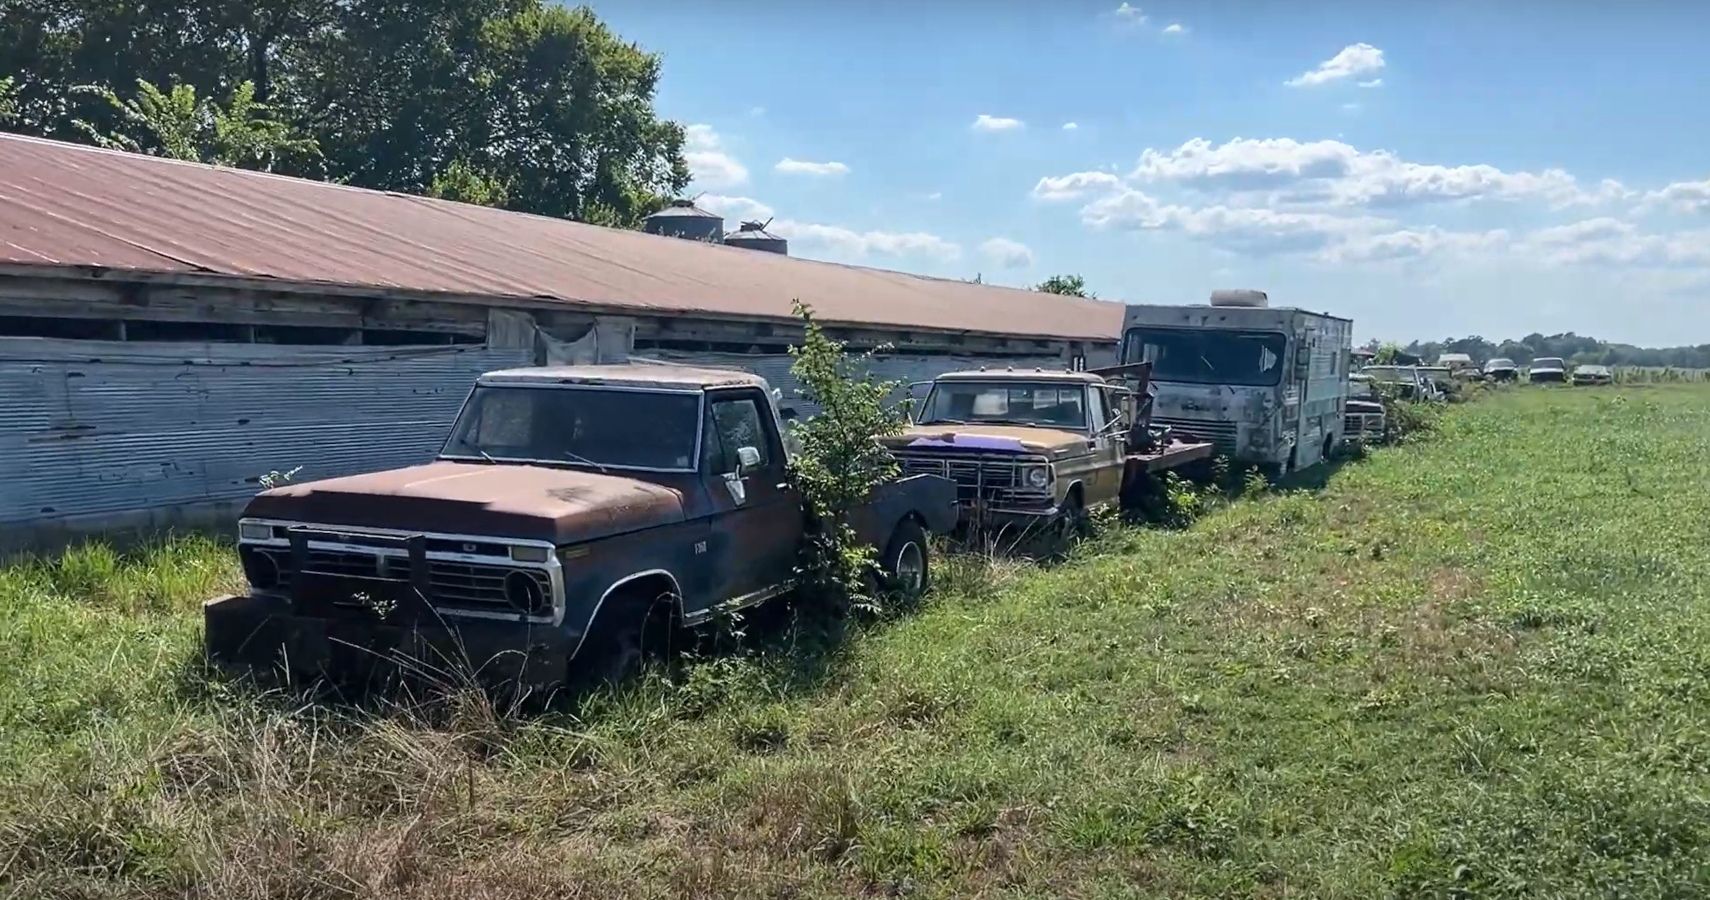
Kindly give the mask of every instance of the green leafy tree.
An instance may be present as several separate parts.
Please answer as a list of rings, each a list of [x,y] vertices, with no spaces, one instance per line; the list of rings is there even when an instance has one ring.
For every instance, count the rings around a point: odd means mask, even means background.
[[[805,326],[802,343],[791,347],[792,371],[806,398],[820,408],[819,414],[794,426],[796,450],[792,458],[793,481],[803,493],[814,524],[804,551],[803,574],[815,587],[839,599],[870,600],[869,583],[876,566],[875,552],[858,540],[849,516],[881,484],[897,477],[897,461],[878,439],[901,432],[906,420],[906,410],[889,401],[900,385],[873,379],[866,365],[869,355],[849,356],[844,344],[827,336],[813,317],[812,309],[797,299],[793,307]]]
[[[7,126],[16,119],[17,113],[16,90],[14,79],[9,77],[0,79],[0,127]]]
[[[124,99],[108,89],[90,89],[118,113],[120,126],[109,133],[82,119],[76,122],[94,144],[108,148],[185,160],[269,171],[282,159],[303,160],[318,156],[315,139],[298,134],[291,126],[270,117],[268,109],[254,99],[254,85],[247,81],[239,84],[226,106],[198,96],[194,86],[177,84],[164,92],[149,81],[138,81],[136,98]]]
[[[688,184],[682,128],[653,111],[661,59],[619,38],[588,9],[568,9],[544,0],[272,0],[259,4],[223,0],[0,0],[0,76],[17,78],[18,131],[66,140],[129,139],[142,148],[161,143],[133,115],[139,111],[79,85],[125,92],[140,80],[153,85],[192,89],[195,97],[232,97],[248,81],[250,100],[318,145],[319,158],[277,157],[272,170],[410,194],[434,192],[518,210],[621,226],[635,226]]]
[[[1077,274],[1053,275],[1035,287],[1038,291],[1063,295],[1091,298],[1096,298],[1096,294],[1087,290],[1084,278]]]
[[[504,207],[510,197],[510,186],[493,173],[479,170],[465,161],[460,159],[454,161],[435,177],[428,191],[428,196],[491,207]]]

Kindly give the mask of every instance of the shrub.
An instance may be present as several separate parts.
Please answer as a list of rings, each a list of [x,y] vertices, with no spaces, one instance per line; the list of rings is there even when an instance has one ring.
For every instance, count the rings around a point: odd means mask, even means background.
[[[850,357],[843,343],[827,336],[813,317],[812,309],[797,299],[794,309],[804,322],[804,336],[800,346],[791,346],[792,372],[807,399],[818,406],[821,412],[794,428],[797,450],[791,462],[795,485],[802,491],[812,522],[800,570],[804,583],[838,600],[873,601],[868,585],[877,562],[874,550],[858,541],[849,516],[880,485],[897,477],[898,464],[877,439],[899,433],[906,419],[906,402],[900,407],[888,401],[899,385],[874,379],[864,364],[872,354]]]

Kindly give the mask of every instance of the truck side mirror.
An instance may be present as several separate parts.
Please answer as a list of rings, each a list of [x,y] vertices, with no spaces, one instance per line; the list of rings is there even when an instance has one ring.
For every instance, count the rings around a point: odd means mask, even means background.
[[[780,410],[779,415],[781,420],[785,422],[792,422],[799,419],[799,413],[794,407],[787,407]]]
[[[744,475],[759,468],[761,461],[761,454],[756,447],[748,446],[738,447],[737,453],[738,463],[737,475]]]

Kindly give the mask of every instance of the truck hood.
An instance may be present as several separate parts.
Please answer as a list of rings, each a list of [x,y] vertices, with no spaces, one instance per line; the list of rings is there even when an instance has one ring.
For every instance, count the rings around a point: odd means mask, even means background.
[[[294,485],[270,490],[252,499],[245,516],[327,525],[340,525],[419,532],[548,540],[564,545],[684,520],[682,492],[665,486],[636,479],[577,470],[504,463],[488,464],[440,461],[425,465]]]
[[[883,443],[891,450],[930,450],[934,449],[1063,455],[1072,451],[1084,451],[1088,443],[1088,437],[1082,433],[1039,427],[996,425],[970,425],[937,424],[912,426],[899,435],[884,438]]]

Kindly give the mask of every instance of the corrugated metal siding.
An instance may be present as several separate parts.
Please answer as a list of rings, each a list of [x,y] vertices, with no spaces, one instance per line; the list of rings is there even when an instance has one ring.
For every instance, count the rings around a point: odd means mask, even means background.
[[[408,465],[432,456],[475,377],[486,370],[531,364],[531,351],[436,347],[313,348],[259,345],[199,345],[0,339],[0,523],[19,523],[238,499],[255,492],[260,475],[301,467],[297,481]]]
[[[1058,357],[1008,358],[896,355],[873,358],[869,372],[882,380],[901,382],[900,396],[910,383],[929,380],[945,372],[984,368],[999,370],[1011,367],[1019,370],[1037,368],[1059,371],[1066,367]],[[785,354],[747,354],[669,351],[655,351],[636,359],[699,365],[742,370],[758,374],[783,393],[783,405],[795,407],[804,417],[817,414],[818,406],[801,398],[800,385],[790,373],[793,358]]]

